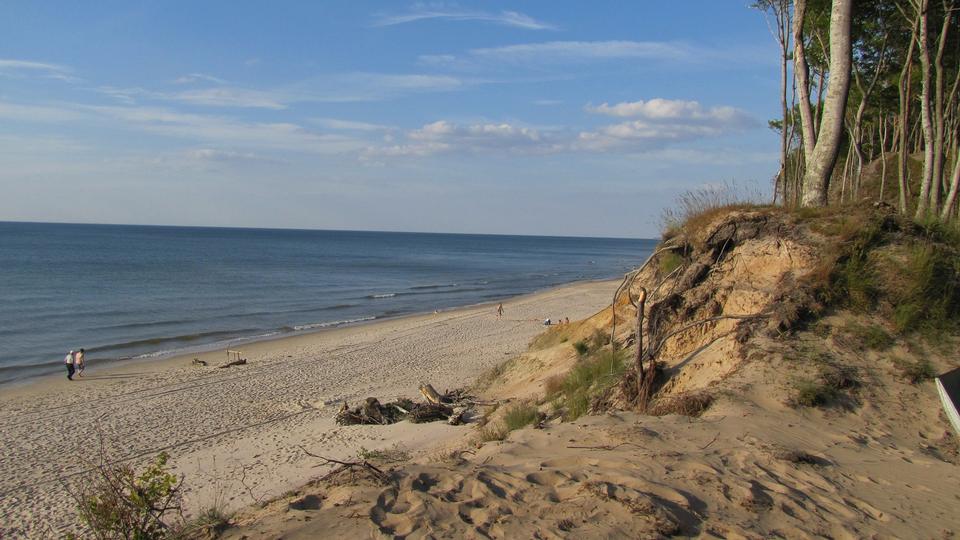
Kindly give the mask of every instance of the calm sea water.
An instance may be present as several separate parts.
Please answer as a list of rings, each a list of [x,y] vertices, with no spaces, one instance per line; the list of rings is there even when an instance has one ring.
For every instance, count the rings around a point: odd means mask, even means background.
[[[492,301],[569,282],[617,277],[649,256],[653,240],[331,231],[18,223],[0,222],[0,383],[57,371],[67,350],[85,347],[89,365],[191,351],[412,313]]]

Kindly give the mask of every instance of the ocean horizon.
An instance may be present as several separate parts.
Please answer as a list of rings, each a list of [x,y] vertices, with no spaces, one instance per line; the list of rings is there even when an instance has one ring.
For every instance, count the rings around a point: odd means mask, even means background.
[[[497,301],[574,282],[618,277],[645,261],[657,241],[646,239],[443,233],[18,222],[0,222],[0,385],[58,371],[68,350],[85,348],[88,366],[175,355],[418,313]]]

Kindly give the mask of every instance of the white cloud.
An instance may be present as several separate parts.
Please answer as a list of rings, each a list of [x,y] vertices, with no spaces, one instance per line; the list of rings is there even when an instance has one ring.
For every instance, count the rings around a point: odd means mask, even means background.
[[[533,128],[513,125],[508,123],[482,123],[463,125],[441,120],[404,133],[405,142],[400,144],[368,148],[365,152],[365,156],[424,156],[442,153],[496,151],[515,153],[548,153],[560,149],[553,140],[553,134]]]
[[[154,94],[161,99],[195,105],[223,107],[279,109],[285,109],[286,105],[281,102],[284,96],[269,92],[227,87],[218,87],[185,91],[169,94]]]
[[[512,45],[498,47],[473,49],[468,52],[471,56],[483,59],[514,62],[557,62],[590,61],[610,59],[641,58],[663,60],[675,60],[686,59],[692,56],[689,47],[676,43],[660,42],[616,41],[554,41],[547,42]]]
[[[227,81],[217,77],[201,73],[192,73],[180,77],[174,80],[174,83],[179,84],[188,84],[201,81],[209,82],[217,84],[227,84]]]
[[[25,73],[34,73],[47,78],[57,79],[67,81],[74,81],[78,80],[72,74],[72,70],[64,66],[58,64],[30,61],[7,59],[0,59],[0,75],[11,76],[21,76]]]
[[[730,132],[742,130],[757,124],[745,111],[727,106],[705,108],[698,102],[655,98],[646,101],[624,102],[613,105],[605,103],[598,106],[586,106],[587,111],[609,116],[636,119],[602,127],[592,131],[584,131],[579,134],[574,146],[584,150],[605,151],[620,148],[647,148],[658,147],[670,142],[691,140],[718,136]]]
[[[365,132],[386,131],[394,129],[390,126],[363,122],[344,120],[329,118],[317,118],[310,121],[330,130],[357,131]]]
[[[553,30],[558,29],[555,25],[538,20],[519,12],[505,10],[498,13],[491,13],[487,12],[438,9],[434,10],[426,9],[419,9],[404,14],[382,15],[374,21],[373,26],[379,27],[403,24],[432,19],[441,19],[457,21],[482,21],[507,26],[532,30]]]
[[[655,98],[645,101],[623,102],[612,105],[604,103],[598,106],[586,106],[587,111],[599,114],[618,117],[640,117],[657,120],[672,120],[676,119],[717,122],[726,124],[733,123],[751,123],[749,116],[744,112],[733,107],[725,106],[705,108],[697,101],[674,100]]]
[[[79,111],[65,107],[41,105],[30,105],[6,102],[0,102],[0,118],[9,120],[38,123],[59,123],[81,119],[84,115]]]
[[[186,151],[186,156],[191,159],[199,161],[232,162],[267,161],[275,161],[271,159],[251,152],[243,152],[210,148],[199,148]]]
[[[110,118],[122,121],[129,127],[160,135],[190,140],[196,140],[244,148],[265,148],[275,150],[327,154],[359,149],[362,145],[358,140],[338,135],[318,134],[292,123],[259,123],[245,122],[225,117],[183,113],[152,107],[85,107],[89,110]]]

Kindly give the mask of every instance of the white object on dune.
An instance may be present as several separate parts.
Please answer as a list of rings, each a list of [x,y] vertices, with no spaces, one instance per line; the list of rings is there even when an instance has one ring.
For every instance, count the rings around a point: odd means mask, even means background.
[[[958,368],[936,377],[936,386],[944,409],[957,435],[960,436],[960,414],[957,407],[960,402],[960,368]]]

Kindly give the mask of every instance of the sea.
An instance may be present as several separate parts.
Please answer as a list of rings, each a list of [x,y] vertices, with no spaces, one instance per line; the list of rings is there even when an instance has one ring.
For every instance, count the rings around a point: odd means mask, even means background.
[[[637,239],[193,227],[0,222],[0,385],[62,370],[63,357],[71,349],[85,348],[88,367],[215,349],[238,344],[418,313],[492,302],[573,282],[615,278],[646,260],[656,241]]]

